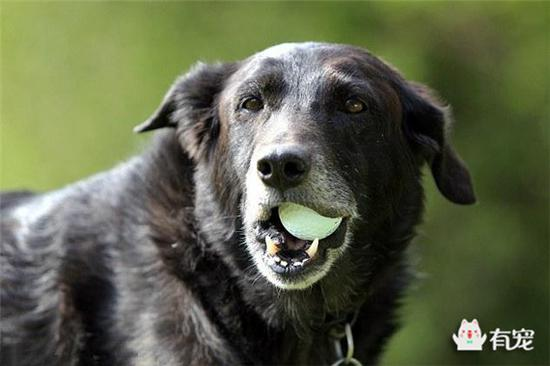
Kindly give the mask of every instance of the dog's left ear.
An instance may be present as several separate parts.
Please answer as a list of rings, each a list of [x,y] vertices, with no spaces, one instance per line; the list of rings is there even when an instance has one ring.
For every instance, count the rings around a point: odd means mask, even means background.
[[[176,80],[165,96],[163,102],[150,118],[134,128],[134,132],[140,133],[161,128],[176,128],[184,147],[191,157],[196,158],[204,151],[207,145],[216,136],[219,126],[217,107],[217,99],[227,79],[235,69],[234,64],[227,63],[223,64],[207,64],[199,63],[190,71]]]
[[[421,152],[430,166],[433,177],[439,190],[446,198],[455,203],[462,204],[473,204],[476,200],[470,175],[466,165],[450,145],[448,134],[452,120],[450,107],[442,105],[428,88],[424,85],[408,82],[405,87],[402,100],[404,111],[404,126],[405,133],[415,148]]]

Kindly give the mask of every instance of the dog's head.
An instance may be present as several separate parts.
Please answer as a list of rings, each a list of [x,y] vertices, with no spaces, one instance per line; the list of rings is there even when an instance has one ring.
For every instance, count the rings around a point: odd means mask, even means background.
[[[396,241],[408,239],[421,214],[422,192],[420,185],[420,168],[427,163],[441,193],[454,203],[467,204],[475,200],[468,171],[450,145],[447,135],[450,121],[449,110],[438,103],[426,87],[404,80],[394,69],[362,49],[349,46],[313,43],[277,45],[240,62],[211,65],[201,64],[176,81],[160,107],[151,118],[135,129],[139,132],[165,127],[175,127],[183,148],[196,163],[197,195],[208,196],[211,200],[198,209],[203,211],[202,220],[238,217],[236,230],[244,233],[245,250],[259,272],[275,286],[285,289],[302,289],[310,286],[331,271],[338,271],[334,265],[342,256],[366,253],[363,249],[386,235]],[[302,215],[292,222],[292,209]]]

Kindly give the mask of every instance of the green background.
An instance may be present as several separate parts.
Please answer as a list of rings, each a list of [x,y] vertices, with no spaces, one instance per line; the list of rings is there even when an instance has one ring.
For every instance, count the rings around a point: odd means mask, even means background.
[[[479,201],[474,207],[455,206],[438,194],[430,176],[426,175],[428,215],[411,250],[420,275],[399,312],[405,326],[389,343],[382,364],[549,364],[549,238],[548,63],[549,5],[541,2],[306,2],[131,3],[77,2],[5,2],[1,4],[1,188],[53,189],[107,168],[140,151],[150,137],[133,135],[130,128],[145,119],[157,106],[173,79],[197,61],[235,60],[280,42],[314,40],[356,44],[367,48],[399,68],[408,78],[429,84],[453,105],[455,117],[454,144],[471,168]],[[535,330],[534,351],[491,351],[488,340],[483,352],[457,352],[451,338],[462,319],[477,318],[484,333],[499,327],[507,330],[525,328]]]

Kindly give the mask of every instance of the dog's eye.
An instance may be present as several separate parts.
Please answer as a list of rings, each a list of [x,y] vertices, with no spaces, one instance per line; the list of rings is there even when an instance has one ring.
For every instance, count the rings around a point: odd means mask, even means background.
[[[262,109],[264,105],[263,104],[262,100],[256,97],[249,97],[251,98],[247,98],[242,104],[242,107],[250,111],[258,111]]]
[[[346,100],[345,104],[345,108],[348,113],[353,113],[353,114],[362,112],[366,107],[364,103],[360,100],[356,98],[350,98]]]

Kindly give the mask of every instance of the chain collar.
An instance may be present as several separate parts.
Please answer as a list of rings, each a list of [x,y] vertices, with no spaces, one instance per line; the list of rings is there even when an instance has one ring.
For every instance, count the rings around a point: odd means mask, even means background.
[[[360,361],[353,357],[354,353],[354,343],[352,331],[352,326],[358,315],[358,310],[353,315],[352,319],[348,320],[344,320],[337,322],[330,327],[328,333],[329,338],[331,339],[333,343],[336,360],[331,366],[351,365],[354,366],[363,366]],[[344,341],[346,353],[344,356],[342,345]]]

